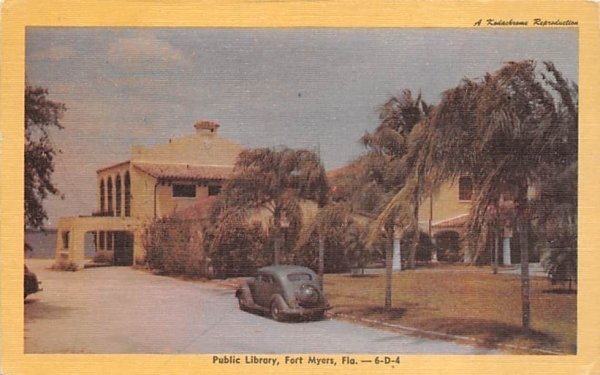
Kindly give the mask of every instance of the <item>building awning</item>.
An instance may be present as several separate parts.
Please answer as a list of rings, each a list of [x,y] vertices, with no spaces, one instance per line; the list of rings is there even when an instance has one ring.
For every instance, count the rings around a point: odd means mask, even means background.
[[[139,170],[150,175],[160,180],[198,181],[205,180],[221,180],[230,178],[233,171],[233,166],[210,166],[183,164],[168,164],[146,163],[133,163],[133,166]]]

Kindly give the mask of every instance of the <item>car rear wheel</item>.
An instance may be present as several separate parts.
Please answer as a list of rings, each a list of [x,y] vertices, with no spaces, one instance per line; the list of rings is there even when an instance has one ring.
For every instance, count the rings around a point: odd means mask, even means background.
[[[271,303],[270,309],[271,317],[276,321],[283,321],[284,316],[283,315],[280,307],[277,301],[276,300]]]

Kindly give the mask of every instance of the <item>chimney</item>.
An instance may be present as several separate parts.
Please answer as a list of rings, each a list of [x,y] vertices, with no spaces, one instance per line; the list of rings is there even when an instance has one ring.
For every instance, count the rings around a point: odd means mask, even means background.
[[[216,135],[218,129],[220,125],[218,123],[211,121],[201,120],[203,121],[199,121],[194,124],[194,128],[196,129],[197,134],[202,135]]]

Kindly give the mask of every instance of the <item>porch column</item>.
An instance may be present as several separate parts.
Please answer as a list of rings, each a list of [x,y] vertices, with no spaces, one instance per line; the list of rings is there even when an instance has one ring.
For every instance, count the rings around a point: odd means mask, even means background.
[[[503,237],[503,264],[506,265],[511,265],[511,249],[510,242],[511,238],[507,237]]]
[[[393,249],[392,270],[394,271],[401,271],[401,250],[400,239],[396,237],[394,237],[393,244]]]
[[[431,256],[431,261],[432,263],[436,263],[438,262],[437,251],[436,242],[434,237],[432,236],[430,236],[431,242],[433,246]]]
[[[505,225],[503,233],[503,264],[506,265],[511,265],[511,246],[510,242],[512,237],[512,227],[509,225]]]
[[[72,230],[70,234],[69,245],[69,259],[75,263],[80,267],[82,267],[85,259],[84,253],[85,235],[86,231],[80,228],[75,227],[73,231]]]

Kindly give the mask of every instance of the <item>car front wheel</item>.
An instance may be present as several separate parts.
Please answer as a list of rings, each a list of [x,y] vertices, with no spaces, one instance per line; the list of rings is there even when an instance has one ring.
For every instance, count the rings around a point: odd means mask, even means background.
[[[280,307],[277,301],[273,301],[271,304],[270,310],[271,316],[275,321],[283,321],[284,316],[283,315]]]

